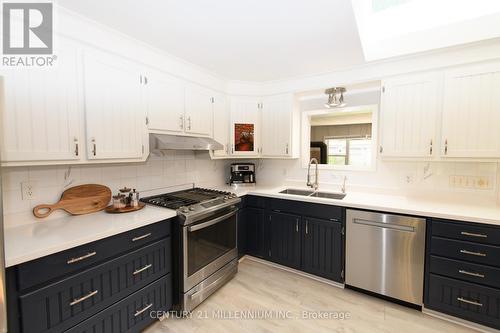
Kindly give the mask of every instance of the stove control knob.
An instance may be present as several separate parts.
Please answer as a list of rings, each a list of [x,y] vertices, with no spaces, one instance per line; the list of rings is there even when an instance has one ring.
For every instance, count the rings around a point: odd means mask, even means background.
[[[225,197],[224,195],[224,200],[228,200],[229,198],[230,197],[226,195]]]
[[[195,207],[194,206],[190,206],[189,209],[189,211],[194,211],[195,209]]]
[[[180,207],[181,212],[186,213],[190,212],[189,211],[188,207],[182,206],[184,207]]]

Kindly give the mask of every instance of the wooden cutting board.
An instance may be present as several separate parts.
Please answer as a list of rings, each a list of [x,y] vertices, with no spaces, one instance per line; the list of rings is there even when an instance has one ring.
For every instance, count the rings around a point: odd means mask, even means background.
[[[81,215],[96,212],[105,209],[108,205],[111,199],[112,193],[108,187],[96,184],[87,184],[70,188],[63,192],[60,201],[54,204],[44,204],[38,205],[33,209],[33,213],[36,217],[41,218],[47,217],[54,211],[58,209],[62,209],[73,215]]]

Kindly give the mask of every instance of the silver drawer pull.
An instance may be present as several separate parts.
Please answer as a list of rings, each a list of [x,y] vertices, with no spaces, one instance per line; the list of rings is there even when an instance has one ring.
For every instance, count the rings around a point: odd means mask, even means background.
[[[133,274],[134,275],[136,275],[151,268],[152,266],[152,264],[149,264],[141,268],[134,271]]]
[[[142,309],[135,312],[134,316],[136,317],[140,315],[149,309],[153,306],[153,303],[152,303],[148,305]]]
[[[458,272],[461,274],[467,275],[475,277],[484,278],[485,276],[485,275],[478,273],[469,272],[464,270],[459,270]]]
[[[477,256],[481,257],[485,257],[488,256],[484,253],[478,252],[474,252],[466,250],[460,250],[460,253],[465,254]]]
[[[141,236],[135,237],[132,240],[133,242],[141,240],[151,236],[152,234],[150,233],[148,233]]]
[[[459,297],[456,299],[460,302],[473,305],[481,307],[484,305],[481,303],[469,300],[466,299],[461,297]]]
[[[84,296],[80,298],[76,299],[73,300],[70,304],[70,306],[73,306],[82,302],[98,294],[98,290],[95,290]]]
[[[474,237],[481,238],[486,238],[489,237],[485,234],[472,233],[463,231],[462,230],[461,235]]]
[[[94,251],[80,257],[68,259],[67,264],[72,264],[83,260],[91,257],[96,255],[97,253]]]

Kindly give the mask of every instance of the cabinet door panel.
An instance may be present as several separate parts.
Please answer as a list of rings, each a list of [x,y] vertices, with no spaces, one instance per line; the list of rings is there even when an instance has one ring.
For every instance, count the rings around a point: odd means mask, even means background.
[[[212,101],[213,93],[209,90],[195,85],[191,85],[186,90],[185,133],[211,137],[213,132],[212,125],[213,127],[213,108]]]
[[[291,153],[291,145],[292,115],[293,111],[292,96],[288,94],[268,97],[263,99],[262,118],[261,134],[262,138],[262,156],[275,157],[288,157]]]
[[[58,51],[57,65],[53,68],[33,69],[20,69],[3,72],[3,84],[5,91],[5,107],[3,111],[2,128],[3,141],[2,150],[2,161],[6,162],[74,160],[80,159],[81,153],[77,147],[80,143],[81,138],[79,129],[81,112],[78,97],[79,81],[77,49],[69,46],[63,46]]]
[[[147,75],[147,83],[144,90],[145,102],[147,106],[148,124],[149,131],[162,131],[178,133],[182,133],[184,128],[184,122],[183,122],[185,103],[185,88],[182,81],[162,73],[152,72]]]
[[[301,230],[300,216],[274,212],[270,212],[269,216],[270,254],[270,258],[271,260],[283,265],[298,269],[300,268],[300,261],[301,237],[300,228]]]
[[[384,81],[380,112],[381,126],[381,156],[396,157],[431,157],[436,154],[435,143],[436,122],[440,103],[439,92],[442,80],[440,74],[433,73],[412,76]]]
[[[142,89],[140,72],[136,65],[116,57],[100,53],[86,52],[85,57],[85,107],[88,153],[88,159],[140,159],[143,154],[143,139],[146,130],[145,126],[146,113],[142,101],[141,93]]]
[[[226,96],[219,94],[215,94],[214,98],[213,111],[214,119],[213,123],[214,131],[214,139],[218,142],[224,145],[224,150],[214,151],[214,156],[227,156],[229,153],[229,139],[230,117],[229,108],[227,104]]]
[[[302,253],[302,269],[306,272],[320,276],[339,282],[343,282],[343,246],[342,223],[306,217],[303,217],[303,236],[304,234]]]
[[[248,156],[258,156],[260,149],[260,116],[259,99],[253,98],[246,98],[240,97],[238,98],[231,98],[230,106],[231,120],[231,152],[233,155]]]
[[[493,158],[500,157],[500,95],[497,90],[500,85],[500,62],[464,67],[447,71],[445,76],[444,104],[443,109],[442,152],[443,156],[454,157]]]
[[[246,249],[247,253],[254,256],[262,258],[268,256],[265,236],[264,211],[263,209],[253,208],[245,208],[246,241]]]

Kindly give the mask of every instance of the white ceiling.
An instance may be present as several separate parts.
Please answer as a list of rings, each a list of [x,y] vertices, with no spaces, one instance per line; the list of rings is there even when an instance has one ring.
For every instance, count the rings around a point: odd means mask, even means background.
[[[229,79],[248,81],[268,81],[315,74],[342,69],[364,63],[363,54],[350,0],[146,0],[59,0],[58,4],[156,47],[182,59],[205,68]]]

